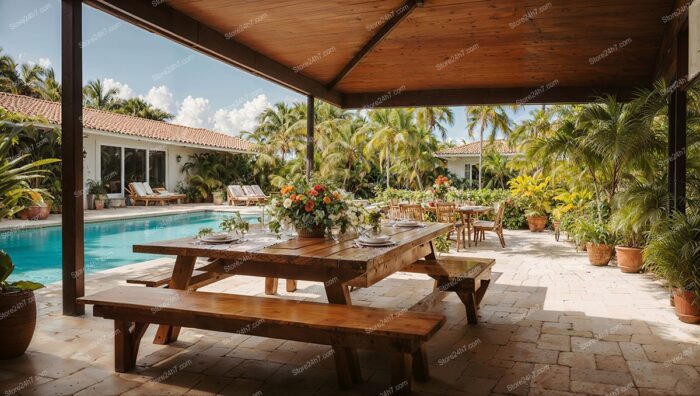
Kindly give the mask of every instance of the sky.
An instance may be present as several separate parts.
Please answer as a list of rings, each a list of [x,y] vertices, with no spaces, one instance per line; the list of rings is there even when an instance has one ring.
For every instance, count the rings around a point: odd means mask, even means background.
[[[102,79],[107,87],[119,87],[123,98],[140,97],[156,107],[176,115],[170,122],[196,127],[201,127],[236,135],[242,130],[251,130],[256,126],[255,118],[265,107],[277,102],[305,101],[304,96],[293,91],[199,53],[85,5],[83,12],[83,81]],[[53,67],[60,79],[60,0],[0,0],[0,48],[19,63],[31,62]],[[455,124],[448,129],[448,139],[459,141],[467,139],[465,107],[454,107]],[[529,110],[522,110],[512,117],[517,121],[526,116]]]

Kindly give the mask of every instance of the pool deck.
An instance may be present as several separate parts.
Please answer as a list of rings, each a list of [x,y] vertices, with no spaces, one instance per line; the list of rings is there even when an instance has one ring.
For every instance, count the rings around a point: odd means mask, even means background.
[[[697,395],[700,388],[700,326],[680,323],[669,305],[669,291],[649,274],[623,274],[613,263],[606,267],[591,267],[585,253],[577,253],[571,242],[555,242],[552,232],[505,231],[507,246],[503,250],[491,233],[484,242],[455,255],[495,258],[494,279],[482,302],[478,325],[467,326],[463,304],[452,294],[433,309],[447,316],[447,323],[428,344],[431,381],[414,383],[415,394],[428,396],[487,395]],[[170,345],[153,345],[155,326],[150,326],[141,344],[135,369],[127,373],[114,373],[113,322],[94,317],[90,306],[83,317],[61,316],[61,284],[53,284],[37,292],[39,316],[36,333],[25,356],[0,362],[0,394],[45,395],[252,395],[372,395],[384,394],[390,375],[388,354],[360,350],[360,359],[365,381],[352,391],[338,391],[332,358],[327,360],[329,346],[184,328],[178,341]],[[427,275],[398,273],[373,286],[351,292],[356,305],[397,309],[413,305],[434,287]],[[172,267],[173,258],[166,258],[121,267],[86,276],[86,294],[124,284],[125,279]],[[202,290],[263,296],[264,282],[261,278],[235,276],[208,286]],[[299,282],[299,291],[287,294],[282,286],[276,298],[325,302],[326,296],[321,283]]]
[[[122,208],[109,208],[102,210],[88,210],[84,212],[84,219],[85,223],[104,221],[144,217],[190,213],[202,211],[239,212],[243,215],[260,215],[263,208],[254,206],[240,206],[216,205],[209,203],[203,204],[173,204],[166,206],[133,206]],[[0,220],[0,232],[33,228],[56,226],[61,224],[62,216],[59,214],[51,214],[47,220],[30,220],[10,219]]]

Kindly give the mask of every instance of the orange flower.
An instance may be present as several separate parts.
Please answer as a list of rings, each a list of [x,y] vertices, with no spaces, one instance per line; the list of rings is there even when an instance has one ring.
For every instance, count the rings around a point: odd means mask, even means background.
[[[284,186],[280,191],[280,192],[282,195],[286,195],[291,192],[292,192],[294,188],[295,187],[287,185],[289,186]]]
[[[323,202],[326,204],[330,204],[331,202],[331,198],[328,196],[327,196],[323,198]]]
[[[336,191],[334,192],[333,193],[333,197],[338,200],[340,199],[340,193]]]
[[[318,191],[317,191],[313,189],[309,190],[307,193],[310,197],[314,196],[312,197],[318,196]]]
[[[309,200],[308,200],[305,205],[305,211],[308,212],[312,212],[314,208],[314,204],[313,201]]]
[[[297,202],[298,198],[297,199],[297,195],[293,194],[289,196],[291,197],[290,198],[293,202]]]

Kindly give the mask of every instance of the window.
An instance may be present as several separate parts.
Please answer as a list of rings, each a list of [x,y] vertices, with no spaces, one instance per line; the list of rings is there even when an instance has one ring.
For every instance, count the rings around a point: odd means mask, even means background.
[[[139,149],[125,148],[124,151],[124,172],[125,178],[124,180],[126,184],[133,182],[143,182],[147,181],[146,176],[146,150]]]
[[[166,162],[166,153],[163,151],[149,151],[149,183],[152,188],[161,187],[165,188]]]
[[[101,146],[101,173],[100,175],[106,186],[108,193],[122,193],[122,160],[121,162],[122,151],[121,147],[105,146]]]

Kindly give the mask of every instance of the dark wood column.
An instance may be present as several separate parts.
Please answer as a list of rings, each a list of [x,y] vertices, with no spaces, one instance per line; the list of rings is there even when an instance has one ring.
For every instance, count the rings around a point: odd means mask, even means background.
[[[62,193],[63,203],[62,226],[62,267],[63,311],[64,315],[84,315],[84,306],[76,304],[76,298],[84,295],[83,183],[82,74],[82,0],[62,0],[61,27],[62,57],[62,98],[61,102],[62,128]]]
[[[670,95],[668,118],[669,116],[668,131],[668,185],[670,196],[669,208],[671,212],[677,211],[685,212],[686,194],[686,152],[687,146],[686,142],[687,128],[687,95],[688,63],[688,28],[681,30],[677,36],[676,49],[676,67],[675,80],[671,87],[672,91]]]
[[[310,180],[313,171],[314,165],[314,129],[315,125],[314,114],[314,104],[315,100],[314,96],[310,95],[307,98],[307,152],[306,177],[307,181]]]

